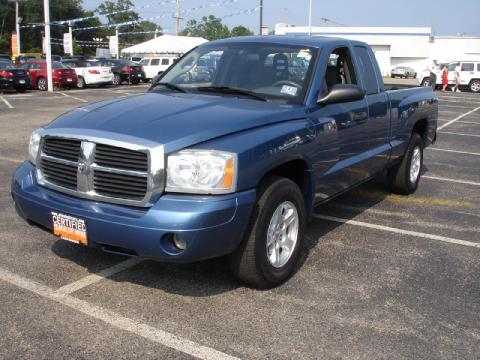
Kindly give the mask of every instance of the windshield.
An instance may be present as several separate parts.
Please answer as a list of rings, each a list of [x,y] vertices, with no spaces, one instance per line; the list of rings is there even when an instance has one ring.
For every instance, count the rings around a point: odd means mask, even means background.
[[[217,88],[229,88],[245,90],[270,101],[285,103],[302,103],[308,87],[317,50],[313,48],[263,43],[234,43],[219,45],[204,45],[197,48],[187,54],[177,62],[161,77],[160,82],[174,84],[188,91],[202,92],[208,90],[210,94]],[[157,86],[154,91],[168,91]],[[224,92],[225,97],[229,95]]]
[[[68,68],[65,65],[59,62],[52,62],[52,68],[55,69],[61,69]]]

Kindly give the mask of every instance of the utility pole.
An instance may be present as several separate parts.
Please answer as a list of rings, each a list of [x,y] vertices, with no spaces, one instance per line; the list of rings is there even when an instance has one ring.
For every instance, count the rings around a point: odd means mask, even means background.
[[[176,0],[176,17],[175,15],[176,23],[176,34],[178,37],[180,30],[180,21],[182,18],[180,16],[180,0]]]
[[[259,31],[259,35],[262,35],[263,23],[263,0],[260,0],[260,8],[259,6],[260,14],[260,22],[259,27],[260,25]]]
[[[309,0],[309,29],[308,33],[310,37],[311,36],[312,30],[312,0]]]
[[[44,12],[45,30],[46,52],[47,74],[47,83],[49,92],[53,92],[52,68],[51,47],[50,21],[49,0],[44,0]]]
[[[115,38],[117,51],[116,52],[116,59],[119,59],[119,51],[120,53],[119,44],[119,28],[117,25],[116,30],[116,34]]]
[[[74,51],[73,46],[74,48],[73,39],[73,33],[72,29],[73,23],[71,20],[69,23],[69,36],[71,43],[71,51],[70,55],[72,56],[74,55]]]

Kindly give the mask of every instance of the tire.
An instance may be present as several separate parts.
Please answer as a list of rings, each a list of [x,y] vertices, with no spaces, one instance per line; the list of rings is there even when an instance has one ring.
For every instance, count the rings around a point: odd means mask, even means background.
[[[136,80],[131,80],[131,84],[134,85],[138,85],[139,84],[139,80],[135,79]]]
[[[475,93],[479,93],[480,91],[480,80],[472,80],[469,85],[469,88],[471,92]]]
[[[407,195],[415,192],[418,186],[421,176],[421,171],[423,163],[423,150],[424,144],[419,134],[413,133],[404,156],[401,162],[388,170],[388,179],[390,187],[393,192],[398,194]]]
[[[229,256],[228,261],[232,273],[241,281],[252,287],[262,289],[271,288],[284,282],[292,275],[302,247],[306,224],[305,206],[303,196],[298,186],[291,180],[279,177],[271,177],[264,181],[259,190],[258,198],[246,236],[234,253]],[[294,221],[285,226],[286,220],[277,216],[283,217],[286,213],[288,218]],[[273,227],[276,218],[278,227]],[[269,247],[267,239],[271,241]]]
[[[41,77],[37,79],[37,88],[42,91],[46,91],[48,88],[47,80],[45,78]]]
[[[424,78],[421,83],[421,86],[426,87],[432,86],[430,84],[430,79],[428,78]]]
[[[78,78],[77,87],[81,89],[83,89],[87,86],[86,85],[84,78],[79,76]]]
[[[115,73],[114,76],[113,81],[113,85],[118,86],[121,84],[121,78],[120,74]]]

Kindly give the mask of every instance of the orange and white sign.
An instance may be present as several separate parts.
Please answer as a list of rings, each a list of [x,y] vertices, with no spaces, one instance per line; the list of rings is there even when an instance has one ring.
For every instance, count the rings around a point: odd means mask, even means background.
[[[88,245],[86,225],[85,220],[51,211],[53,226],[53,231],[54,235],[58,236],[64,240],[72,242],[78,244]]]
[[[17,34],[14,32],[12,32],[11,39],[11,46],[12,56],[16,58],[19,54],[18,43]]]

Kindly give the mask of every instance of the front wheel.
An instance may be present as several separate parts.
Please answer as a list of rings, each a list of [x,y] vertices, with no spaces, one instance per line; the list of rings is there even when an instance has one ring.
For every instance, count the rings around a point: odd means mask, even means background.
[[[475,93],[476,93],[480,92],[480,80],[473,80],[470,84],[469,86],[471,91]]]
[[[271,177],[264,182],[259,191],[259,195],[246,239],[241,243],[239,247],[229,258],[229,264],[233,273],[238,279],[255,288],[270,288],[280,284],[288,279],[292,274],[302,248],[306,224],[305,206],[303,196],[298,186],[291,180],[279,177]]]
[[[121,84],[121,78],[120,74],[115,73],[114,76],[113,81],[113,85],[118,86]]]
[[[423,163],[423,141],[419,134],[413,133],[405,153],[401,162],[388,170],[388,178],[390,187],[393,192],[399,194],[407,195],[415,192],[419,183],[421,175],[421,170]]]

